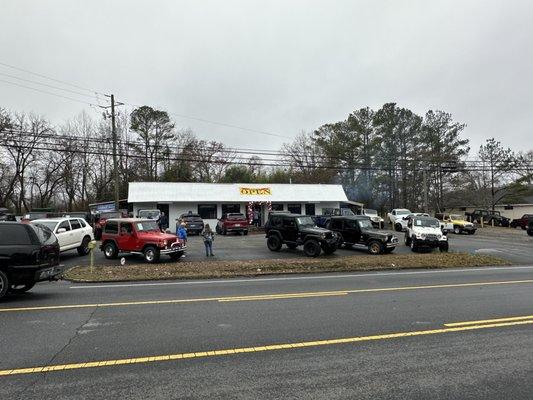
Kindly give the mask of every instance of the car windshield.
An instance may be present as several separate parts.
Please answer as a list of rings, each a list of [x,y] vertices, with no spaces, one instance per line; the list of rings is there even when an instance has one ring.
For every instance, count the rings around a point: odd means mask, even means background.
[[[202,220],[202,218],[198,215],[184,215],[186,216],[182,216],[182,219],[187,222],[201,222]]]
[[[396,213],[396,215],[407,215],[412,214],[411,211],[407,210],[397,210]]]
[[[58,221],[48,221],[39,220],[39,221],[34,223],[45,226],[51,230],[52,231],[53,231],[55,227],[58,223]]]
[[[159,227],[155,221],[141,221],[143,222],[138,222],[135,224],[137,229],[137,231],[141,232],[144,231],[160,231]]]
[[[296,218],[297,224],[300,226],[315,226],[315,222],[314,221],[311,217],[307,216],[303,217],[300,217]]]
[[[414,225],[418,227],[420,227],[439,228],[440,224],[438,220],[434,218],[418,218],[414,219]]]
[[[360,228],[365,229],[369,229],[373,228],[371,221],[367,219],[360,219],[362,220],[358,220],[358,224]]]
[[[365,209],[364,212],[365,215],[377,215],[377,210],[369,209]]]

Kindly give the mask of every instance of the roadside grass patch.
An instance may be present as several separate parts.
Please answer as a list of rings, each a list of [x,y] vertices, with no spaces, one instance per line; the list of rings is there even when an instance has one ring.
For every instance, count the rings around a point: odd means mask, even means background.
[[[182,262],[163,264],[136,264],[121,266],[96,266],[92,268],[84,266],[78,266],[66,271],[64,278],[76,282],[106,282],[152,280],[193,279],[199,279],[237,277],[247,277],[278,274],[372,271],[387,270],[414,269],[436,269],[462,267],[503,266],[511,263],[490,255],[458,253],[429,253],[427,254],[401,254],[397,255],[330,257],[280,259],[191,262]]]

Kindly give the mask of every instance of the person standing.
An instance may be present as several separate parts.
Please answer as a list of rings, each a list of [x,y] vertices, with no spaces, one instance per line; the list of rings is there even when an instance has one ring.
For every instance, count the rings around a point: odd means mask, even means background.
[[[168,218],[163,211],[161,214],[159,218],[159,227],[162,232],[166,232],[166,231],[169,227],[169,223]]]
[[[212,249],[212,245],[214,240],[214,234],[209,224],[206,224],[204,230],[202,231],[202,235],[204,242],[206,253],[206,257],[213,256],[214,256]]]

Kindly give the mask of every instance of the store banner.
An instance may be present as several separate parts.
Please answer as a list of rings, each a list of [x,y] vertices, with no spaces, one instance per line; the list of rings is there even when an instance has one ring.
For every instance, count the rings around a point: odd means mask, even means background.
[[[271,195],[271,188],[267,187],[263,188],[251,188],[241,187],[240,190],[240,194],[243,195]]]

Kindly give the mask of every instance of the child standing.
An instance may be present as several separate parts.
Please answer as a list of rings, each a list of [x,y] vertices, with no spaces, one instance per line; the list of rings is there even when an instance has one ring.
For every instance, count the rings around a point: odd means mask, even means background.
[[[202,233],[202,235],[204,242],[206,253],[206,257],[213,256],[214,256],[212,249],[212,244],[214,240],[214,234],[212,230],[211,229],[209,224],[206,224],[204,229]]]

